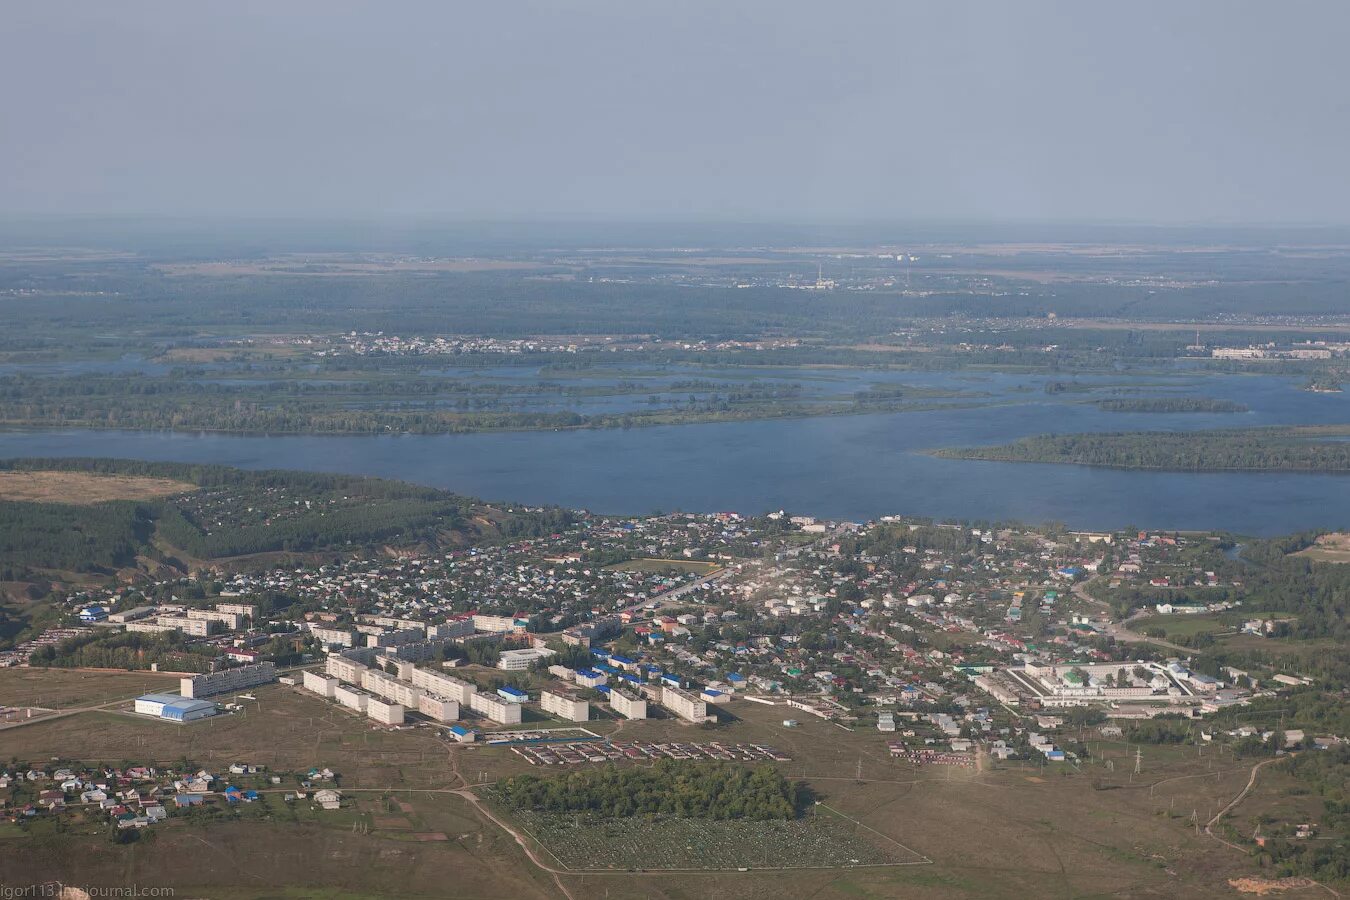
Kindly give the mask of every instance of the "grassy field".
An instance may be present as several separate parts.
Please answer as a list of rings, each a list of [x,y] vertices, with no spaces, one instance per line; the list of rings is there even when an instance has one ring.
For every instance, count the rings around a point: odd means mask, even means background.
[[[54,471],[0,471],[0,500],[86,505],[113,500],[143,500],[185,493],[197,490],[195,485],[170,479],[140,476]]]
[[[1192,815],[1203,823],[1245,786],[1252,762],[1195,746],[1143,747],[1142,773],[1133,775],[1135,746],[1082,735],[1093,756],[1084,766],[988,762],[978,769],[916,766],[889,758],[884,736],[869,727],[853,730],[774,707],[737,701],[721,711],[728,721],[712,729],[667,720],[590,722],[587,727],[625,739],[745,742],[775,745],[793,758],[779,766],[788,777],[806,780],[826,807],[856,822],[874,848],[899,844],[932,861],[925,865],[756,871],[750,856],[771,850],[773,841],[730,843],[725,849],[750,872],[560,874],[573,895],[647,898],[932,897],[1232,897],[1227,878],[1257,873],[1251,858],[1196,831]],[[460,896],[517,898],[560,895],[550,876],[530,864],[513,841],[444,789],[459,785],[455,770],[475,784],[523,771],[541,772],[507,749],[447,744],[426,728],[388,732],[317,698],[277,685],[257,690],[245,713],[181,727],[112,713],[89,713],[3,732],[6,757],[176,761],[184,756],[219,769],[232,760],[262,763],[278,774],[314,765],[331,766],[356,806],[331,816],[286,810],[272,798],[269,817],[153,829],[141,843],[119,848],[102,836],[56,835],[24,838],[24,853],[0,853],[0,883],[21,883],[38,871],[70,882],[168,884],[188,896],[235,897],[381,897]],[[636,834],[611,864],[668,865],[678,858],[678,841],[650,845],[674,856],[663,862]],[[1257,791],[1231,815],[1239,832],[1268,805],[1290,816],[1274,787],[1270,795]],[[1288,891],[1282,896],[1301,900],[1314,892]],[[705,843],[699,856],[724,852]],[[794,729],[780,725],[788,717],[801,721]],[[445,834],[445,840],[424,841],[426,834]]]
[[[0,706],[29,706],[56,709],[98,705],[111,701],[157,691],[178,692],[178,676],[145,672],[90,671],[12,667],[0,669]]]
[[[719,568],[719,564],[694,560],[644,558],[631,560],[606,566],[606,570],[662,574],[667,572],[690,573],[705,575],[715,571]]]
[[[1234,617],[1230,613],[1198,613],[1196,614],[1162,615],[1152,615],[1130,620],[1129,626],[1134,632],[1142,633],[1149,628],[1161,628],[1166,631],[1168,637],[1192,637],[1201,633],[1233,632],[1239,628],[1234,621],[1223,621]]]
[[[534,837],[561,866],[574,870],[620,869],[663,870],[736,870],[742,868],[802,868],[872,866],[927,863],[921,856],[891,841],[882,839],[829,812],[793,821],[714,820],[685,818],[590,819],[571,815],[509,810],[504,811]]]

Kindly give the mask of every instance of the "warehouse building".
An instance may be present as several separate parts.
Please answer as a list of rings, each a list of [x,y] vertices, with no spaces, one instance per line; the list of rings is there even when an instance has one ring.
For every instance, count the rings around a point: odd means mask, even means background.
[[[609,690],[609,700],[612,710],[628,719],[647,719],[647,705],[646,701],[634,695],[614,688]]]
[[[147,694],[135,699],[134,708],[136,713],[176,722],[189,722],[214,715],[217,711],[216,704],[183,696],[164,694]]]
[[[154,614],[158,611],[156,606],[140,606],[121,612],[113,613],[108,616],[108,621],[112,623],[123,624],[145,618]]]
[[[522,706],[518,703],[512,703],[486,694],[474,693],[470,699],[470,708],[475,712],[494,722],[511,725],[518,724],[522,721],[521,712]]]
[[[541,692],[541,706],[544,711],[569,721],[582,722],[589,720],[589,704],[584,700],[578,699],[564,693],[545,690]]]
[[[185,677],[180,680],[180,692],[184,697],[198,698],[226,692],[242,690],[276,681],[275,667],[270,661],[251,665],[246,665],[191,677]]]

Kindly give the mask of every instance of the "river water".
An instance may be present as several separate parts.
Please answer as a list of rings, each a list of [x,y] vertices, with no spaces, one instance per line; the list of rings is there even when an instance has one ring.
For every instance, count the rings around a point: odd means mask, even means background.
[[[1173,473],[938,459],[919,452],[926,448],[998,443],[1043,432],[1186,429],[1350,422],[1350,395],[1306,393],[1294,379],[1259,376],[1178,376],[1149,382],[1146,392],[1236,399],[1249,405],[1252,412],[1235,414],[1128,414],[1104,412],[1084,400],[1110,394],[1046,394],[1045,381],[1066,380],[1040,375],[864,372],[841,376],[848,391],[858,384],[897,382],[983,394],[994,405],[868,415],[606,430],[419,436],[247,436],[150,432],[58,430],[0,432],[0,456],[105,456],[368,474],[404,479],[492,500],[568,506],[615,514],[639,514],[662,510],[762,512],[782,508],[798,513],[859,520],[894,514],[993,521],[1062,522],[1076,528],[1220,529],[1255,535],[1281,534],[1308,528],[1350,526],[1350,476],[1282,473]],[[800,369],[778,377],[808,381],[820,372]],[[1100,385],[1130,381],[1106,376]]]

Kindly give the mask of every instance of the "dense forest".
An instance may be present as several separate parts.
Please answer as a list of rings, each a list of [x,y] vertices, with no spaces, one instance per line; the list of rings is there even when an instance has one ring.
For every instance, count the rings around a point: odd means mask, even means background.
[[[92,572],[133,565],[138,554],[162,555],[152,542],[203,560],[277,551],[349,550],[381,543],[457,545],[476,541],[536,537],[553,533],[571,523],[573,514],[559,509],[518,510],[508,513],[447,492],[386,479],[287,471],[247,471],[221,466],[92,459],[0,460],[0,470],[52,470],[153,476],[190,482],[200,489],[178,496],[146,501],[117,501],[80,506],[16,502],[0,502],[0,574],[15,580],[34,569]]]
[[[525,774],[504,779],[495,785],[496,796],[508,806],[545,812],[582,813],[619,818],[641,815],[728,819],[791,819],[800,814],[808,800],[805,788],[788,780],[773,766],[747,768],[725,763],[712,764],[662,760],[650,768],[588,768],[552,778]]]
[[[1318,440],[1322,436],[1335,436],[1345,429],[1304,427],[1292,428],[1270,428],[1184,432],[1126,432],[1035,436],[1000,446],[940,449],[934,455],[950,458],[999,461],[1061,463],[1109,467],[1190,471],[1219,470],[1266,470],[1322,472],[1350,472],[1350,441]]]

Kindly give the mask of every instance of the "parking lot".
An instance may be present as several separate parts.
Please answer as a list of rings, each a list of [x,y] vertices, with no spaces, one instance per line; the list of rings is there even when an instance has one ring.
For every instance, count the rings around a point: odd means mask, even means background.
[[[595,741],[553,744],[545,746],[536,745],[514,746],[509,748],[532,765],[561,765],[629,760],[634,761],[664,759],[689,760],[761,761],[786,761],[791,758],[775,748],[752,744],[694,743],[675,742],[655,743],[636,741],[618,741],[612,742]]]

